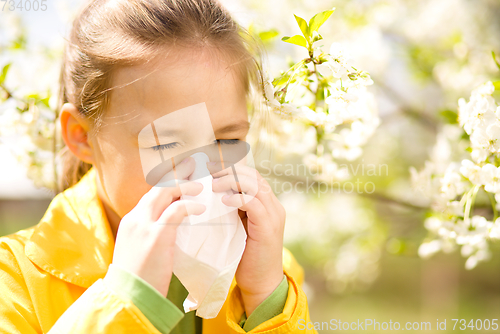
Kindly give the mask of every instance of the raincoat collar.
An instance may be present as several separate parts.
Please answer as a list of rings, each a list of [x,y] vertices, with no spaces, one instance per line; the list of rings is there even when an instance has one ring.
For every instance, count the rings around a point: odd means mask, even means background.
[[[112,260],[114,245],[114,239],[102,203],[97,194],[95,169],[93,167],[77,184],[56,196],[51,202],[45,214],[39,224],[34,227],[34,231],[25,247],[25,254],[36,265],[52,275],[70,283],[86,288],[90,287],[96,280],[104,277]]]

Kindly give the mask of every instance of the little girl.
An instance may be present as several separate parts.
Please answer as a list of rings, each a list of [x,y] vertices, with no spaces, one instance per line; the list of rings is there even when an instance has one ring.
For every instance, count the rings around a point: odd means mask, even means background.
[[[246,246],[224,305],[215,319],[201,319],[192,311],[185,314],[180,310],[188,292],[172,272],[176,228],[188,214],[202,214],[206,208],[203,204],[181,199],[181,195],[198,195],[203,186],[195,180],[183,182],[176,187],[152,187],[145,181],[138,150],[145,149],[163,151],[179,149],[184,144],[174,135],[166,141],[160,137],[155,145],[144,147],[138,140],[138,133],[155,119],[186,107],[205,102],[217,141],[245,140],[249,129],[248,112],[251,87],[262,88],[261,65],[252,55],[253,40],[215,0],[94,0],[87,3],[75,18],[64,56],[61,75],[60,124],[67,151],[77,160],[68,163],[63,184],[66,189],[55,197],[38,225],[0,238],[0,328],[2,333],[73,333],[260,333],[317,333],[310,325],[307,300],[302,288],[303,270],[283,244],[285,211],[266,181],[256,172],[258,187],[251,198],[245,198],[250,186],[242,176],[237,186],[230,168],[213,170],[213,192],[236,190],[235,194],[223,198],[223,203],[237,208],[247,234]],[[175,155],[176,179],[186,180],[196,167],[193,159],[180,154]],[[243,176],[248,170],[235,168]]]

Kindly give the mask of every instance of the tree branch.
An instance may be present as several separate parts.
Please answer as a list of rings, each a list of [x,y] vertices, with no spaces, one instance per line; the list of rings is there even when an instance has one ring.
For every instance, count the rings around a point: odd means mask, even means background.
[[[345,192],[345,194],[350,195],[358,195],[367,198],[372,199],[377,201],[396,205],[414,210],[427,210],[429,207],[417,205],[400,199],[393,198],[385,194],[375,191],[371,193],[365,193],[361,192],[359,193],[355,192],[349,193]],[[320,188],[322,183],[324,185],[329,189],[341,189],[339,182],[332,186],[332,185],[326,182],[317,181],[313,181],[307,184],[313,184],[316,189]],[[299,177],[293,176],[287,176],[286,178],[274,175],[273,176],[277,179],[285,179],[288,181],[292,180],[292,182],[296,183],[301,182],[302,184],[307,181]]]
[[[399,111],[403,114],[412,118],[418,121],[427,128],[431,130],[433,133],[437,133],[438,128],[437,123],[439,121],[414,108],[407,105],[406,101],[392,88],[381,81],[377,81],[377,85],[382,89],[384,94],[385,94],[393,101],[399,106]]]

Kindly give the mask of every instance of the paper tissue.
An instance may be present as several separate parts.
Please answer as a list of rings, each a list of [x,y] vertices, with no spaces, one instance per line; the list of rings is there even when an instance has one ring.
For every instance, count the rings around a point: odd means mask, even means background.
[[[188,199],[201,202],[207,206],[206,211],[200,215],[193,215],[186,217],[177,229],[176,241],[174,257],[173,272],[185,287],[189,293],[183,304],[185,313],[196,309],[196,315],[206,319],[213,318],[217,316],[224,303],[237,268],[245,248],[247,235],[240,218],[236,207],[229,207],[222,203],[221,199],[226,193],[232,195],[231,191],[216,193],[212,191],[212,177],[207,168],[206,164],[210,159],[204,152],[198,152],[191,155],[197,163],[194,172],[190,175],[189,180],[194,180],[203,184],[203,191],[197,196],[182,195],[180,199]]]

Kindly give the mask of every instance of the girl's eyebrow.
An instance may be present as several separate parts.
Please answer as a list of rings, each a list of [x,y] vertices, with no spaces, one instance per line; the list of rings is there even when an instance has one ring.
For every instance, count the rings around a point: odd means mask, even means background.
[[[215,133],[223,133],[234,132],[240,130],[249,130],[250,122],[245,120],[242,120],[235,123],[229,124],[217,129],[216,129]],[[155,127],[159,137],[160,136],[173,136],[178,135],[184,132],[183,129],[168,128],[170,129],[161,128]],[[144,128],[134,132],[135,135],[139,135],[139,134]],[[150,123],[148,126],[152,125]]]
[[[136,131],[132,131],[132,135],[133,134],[138,136],[149,127],[150,130],[154,125],[155,131],[156,131],[158,136],[169,137],[178,135],[183,133],[184,132],[182,128],[176,128],[169,125],[165,127],[160,124],[156,124],[156,126],[154,122],[148,124],[144,127],[143,128]]]
[[[231,132],[235,132],[239,130],[249,130],[250,124],[250,122],[246,121],[238,121],[237,123],[233,123],[222,127],[217,129],[214,133],[219,134]]]

